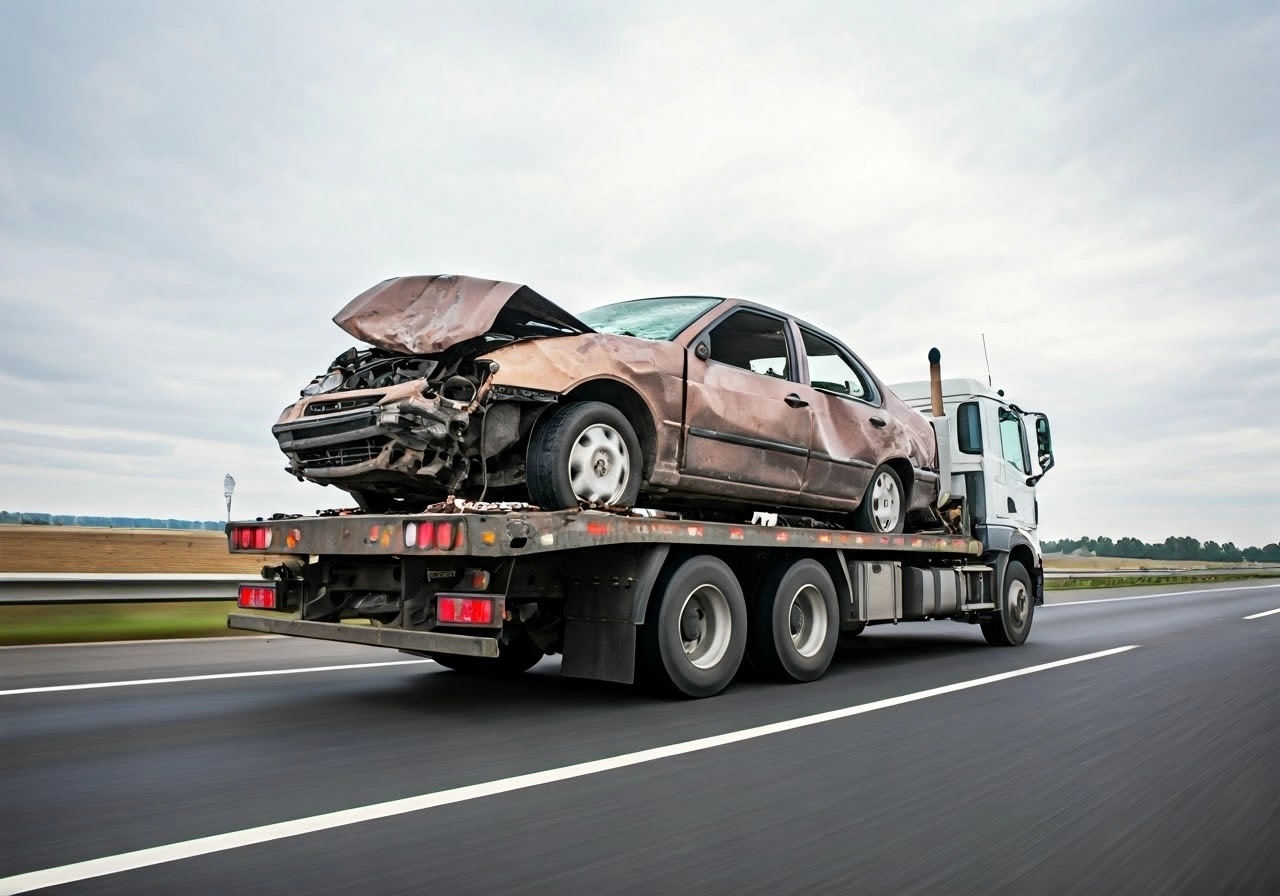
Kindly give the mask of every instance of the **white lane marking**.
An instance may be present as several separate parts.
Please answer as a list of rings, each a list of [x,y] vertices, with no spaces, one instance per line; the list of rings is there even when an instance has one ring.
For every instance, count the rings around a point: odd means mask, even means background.
[[[253,640],[266,642],[279,640],[291,636],[281,635],[258,634],[239,636],[231,635],[182,638],[163,638],[85,642],[66,642],[43,644],[0,645],[0,650],[26,650],[44,648],[64,648],[87,647],[157,645],[178,644],[209,641],[222,642],[230,641],[232,642]]]
[[[1280,614],[1280,608],[1262,612],[1248,616],[1242,618],[1245,620],[1251,620],[1273,615],[1276,614]]]
[[[0,880],[0,893],[16,894],[242,847],[414,812],[596,774],[838,720],[1056,668],[1106,657],[1135,649],[1138,645],[1128,645],[1033,666],[849,707],[593,761],[411,797],[180,842],[8,877]]]
[[[1244,586],[1230,588],[1200,589],[1133,596],[1109,598],[1102,598],[1091,600],[1046,603],[1038,609],[1065,606],[1074,606],[1115,602],[1145,600],[1186,595],[1230,592],[1280,588],[1280,580],[1276,584],[1266,585]]]
[[[211,674],[164,678],[89,683],[0,690],[0,696],[147,685],[282,675],[408,665],[435,662],[429,659],[416,659],[393,661],[256,671]]]

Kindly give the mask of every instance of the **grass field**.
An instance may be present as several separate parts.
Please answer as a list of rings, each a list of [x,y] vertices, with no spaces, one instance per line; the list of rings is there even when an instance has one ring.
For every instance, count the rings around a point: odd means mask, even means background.
[[[257,573],[263,565],[262,556],[237,556],[229,553],[226,536],[220,532],[189,530],[145,530],[16,525],[2,525],[0,529],[0,572],[101,573]]]

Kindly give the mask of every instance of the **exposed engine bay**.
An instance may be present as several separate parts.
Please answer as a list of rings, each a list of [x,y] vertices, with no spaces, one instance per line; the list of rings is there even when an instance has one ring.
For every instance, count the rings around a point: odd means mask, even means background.
[[[301,480],[337,486],[351,493],[363,510],[413,509],[456,495],[479,500],[524,498],[525,458],[521,448],[542,409],[557,399],[556,393],[493,387],[499,362],[480,357],[512,343],[533,338],[589,332],[589,328],[524,286],[456,277],[418,277],[388,280],[351,301],[334,319],[345,331],[373,345],[346,350],[301,390],[301,398],[284,411],[272,431],[289,460],[287,471]]]
[[[524,482],[524,454],[510,450],[527,437],[540,409],[556,399],[552,393],[539,396],[524,390],[517,396],[493,389],[490,377],[498,369],[497,361],[477,361],[477,356],[514,340],[492,334],[462,342],[435,356],[403,355],[379,349],[351,349],[336,357],[327,371],[311,381],[272,432],[291,461],[287,471],[301,479],[339,486],[350,492],[363,509],[382,511],[440,501],[451,495],[502,498]]]

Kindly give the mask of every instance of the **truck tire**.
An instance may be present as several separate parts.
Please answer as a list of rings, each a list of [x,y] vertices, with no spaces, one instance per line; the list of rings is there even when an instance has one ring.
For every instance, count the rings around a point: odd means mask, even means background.
[[[753,601],[748,638],[748,656],[752,664],[761,674],[774,679],[806,682],[818,679],[825,673],[834,656],[840,632],[839,610],[835,587],[825,568],[812,558],[775,564],[764,577]]]
[[[507,644],[500,647],[500,655],[495,658],[436,653],[421,653],[443,667],[465,674],[504,677],[522,674],[538,663],[544,656],[543,652],[524,635],[520,635]]]
[[[991,646],[1017,646],[1024,643],[1030,631],[1034,612],[1034,599],[1030,577],[1024,566],[1019,561],[1010,561],[1006,568],[1004,580],[1004,593],[997,609],[989,618],[981,621],[980,626],[985,639]]]
[[[628,508],[634,505],[639,496],[643,464],[640,444],[633,427],[620,410],[604,402],[586,401],[562,405],[540,419],[529,442],[526,467],[528,489],[532,503],[548,510],[575,508],[584,503]]]
[[[747,610],[741,587],[732,570],[721,559],[708,555],[698,555],[665,570],[656,583],[640,634],[641,679],[661,690],[691,699],[716,695],[729,684],[740,666],[747,642]]]
[[[887,465],[879,465],[872,474],[862,501],[854,514],[854,526],[860,531],[876,533],[901,533],[904,529],[907,507],[907,497],[900,478],[894,469]]]

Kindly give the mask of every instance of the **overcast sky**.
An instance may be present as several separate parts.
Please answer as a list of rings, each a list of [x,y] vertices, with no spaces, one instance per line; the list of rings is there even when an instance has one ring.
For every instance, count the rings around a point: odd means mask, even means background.
[[[692,293],[744,296],[777,306],[843,336],[887,382],[923,378],[929,346],[943,350],[944,375],[985,377],[980,333],[986,333],[995,383],[1023,406],[1050,413],[1059,465],[1041,483],[1042,535],[1196,536],[1255,545],[1280,539],[1280,18],[1275,2],[1149,0],[1088,2],[562,3],[0,3],[0,509],[218,520],[224,472],[238,478],[237,516],[350,505],[343,492],[291,480],[269,428],[300,387],[352,342],[329,319],[349,298],[390,275],[451,272],[524,282],[571,311],[634,296]]]

